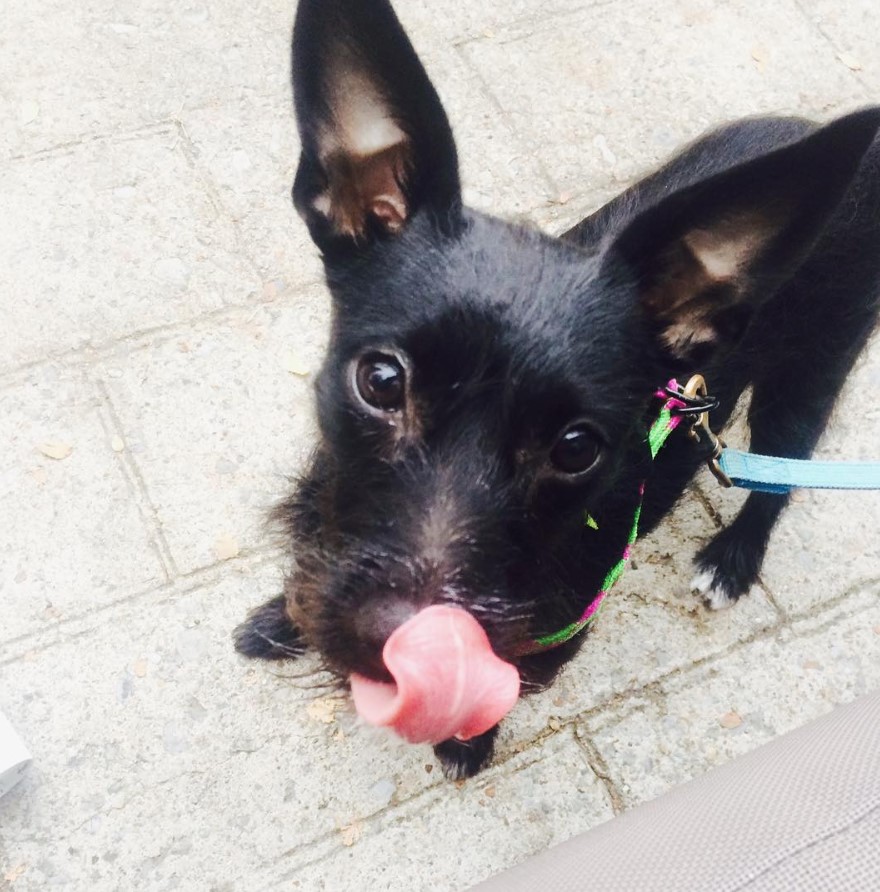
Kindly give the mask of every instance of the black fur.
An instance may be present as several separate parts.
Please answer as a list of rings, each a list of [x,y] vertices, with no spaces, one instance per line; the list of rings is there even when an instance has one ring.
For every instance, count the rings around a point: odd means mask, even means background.
[[[579,638],[546,653],[521,657],[522,643],[567,625],[580,614],[623,549],[643,479],[647,481],[641,532],[647,532],[673,507],[701,460],[680,430],[651,465],[645,440],[658,385],[702,371],[721,404],[712,421],[722,427],[746,386],[754,389],[749,416],[754,451],[802,458],[810,455],[847,373],[874,327],[880,287],[880,108],[855,113],[824,126],[786,117],[743,120],[710,134],[558,239],[468,210],[461,205],[454,142],[439,100],[386,0],[301,0],[293,45],[296,109],[303,147],[293,198],[325,260],[334,311],[330,346],[316,385],[320,438],[311,468],[281,511],[296,561],[284,594],[255,613],[236,633],[237,647],[248,655],[278,659],[307,642],[343,680],[353,671],[385,680],[381,645],[403,617],[438,601],[464,606],[481,622],[498,654],[518,665],[526,690],[546,685],[583,643]],[[737,518],[696,559],[720,593],[736,599],[755,580],[784,497],[752,494]],[[434,748],[449,776],[470,776],[490,761],[496,728],[473,742],[448,741]],[[571,424],[582,425],[600,452],[595,465],[574,476],[560,471],[554,444]],[[366,404],[358,374],[370,374],[379,356],[379,379],[399,362],[392,411]],[[598,531],[583,524],[585,510],[599,521]]]

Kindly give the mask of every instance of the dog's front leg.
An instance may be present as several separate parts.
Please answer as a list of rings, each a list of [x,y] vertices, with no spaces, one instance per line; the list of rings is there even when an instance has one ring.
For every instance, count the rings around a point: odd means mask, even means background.
[[[300,633],[289,617],[286,606],[288,601],[285,595],[280,595],[252,611],[246,620],[235,629],[233,636],[236,650],[241,654],[250,658],[273,660],[293,659],[301,655],[306,648]]]
[[[841,321],[827,320],[799,333],[800,351],[780,349],[785,362],[764,372],[764,378],[755,384],[749,412],[750,446],[754,453],[797,459],[809,459],[829,417],[841,387],[869,330],[868,322],[854,312],[842,314]],[[748,591],[758,578],[773,528],[790,499],[790,495],[752,492],[735,519],[703,548],[695,560],[696,575],[691,587],[702,594],[711,608],[725,608]],[[793,318],[807,318],[808,307],[788,311]],[[818,305],[819,297],[805,290],[803,299]],[[764,326],[771,331],[780,330],[782,322],[772,322]],[[827,304],[835,307],[844,306],[845,295]],[[826,346],[831,336],[838,339],[832,350]],[[850,294],[858,294],[858,283],[853,281]],[[866,297],[862,305],[867,308],[871,301]],[[821,354],[824,362],[814,361]],[[769,345],[762,352],[771,353]]]

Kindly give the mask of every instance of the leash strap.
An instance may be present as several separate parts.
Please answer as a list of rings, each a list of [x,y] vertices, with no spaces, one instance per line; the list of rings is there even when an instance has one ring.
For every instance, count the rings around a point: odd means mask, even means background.
[[[732,449],[724,449],[718,460],[721,469],[730,479],[734,486],[767,493],[784,494],[795,488],[810,488],[852,490],[880,489],[880,462],[836,462],[801,460],[754,454]]]

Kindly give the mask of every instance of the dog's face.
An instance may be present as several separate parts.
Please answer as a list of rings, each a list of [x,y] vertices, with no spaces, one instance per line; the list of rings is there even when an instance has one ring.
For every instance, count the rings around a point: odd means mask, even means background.
[[[597,263],[580,249],[485,217],[463,213],[456,233],[439,236],[430,218],[412,220],[406,231],[332,282],[336,309],[331,345],[316,388],[322,442],[303,511],[311,522],[295,525],[300,576],[294,587],[300,608],[295,619],[339,671],[382,675],[381,649],[390,631],[412,612],[437,602],[465,605],[481,622],[499,654],[511,659],[527,635],[553,632],[569,622],[591,564],[606,571],[610,560],[591,546],[585,510],[603,517],[604,495],[622,485],[628,499],[639,485],[631,466],[621,460],[639,444],[640,418],[650,399],[650,374],[644,367],[637,315],[606,313],[596,302],[611,289]]]
[[[381,651],[390,633],[422,608],[439,603],[463,606],[481,623],[498,655],[513,662],[534,637],[555,632],[581,614],[626,542],[650,460],[645,439],[655,389],[673,375],[717,366],[734,346],[758,305],[802,258],[849,180],[867,139],[856,126],[766,153],[713,176],[681,178],[674,189],[644,187],[602,211],[573,237],[557,240],[471,212],[461,205],[455,144],[439,99],[386,0],[301,0],[294,36],[294,91],[303,147],[293,198],[323,256],[334,308],[331,344],[316,386],[321,438],[312,467],[282,512],[294,540],[296,567],[288,592],[288,611],[297,627],[337,673],[387,678]],[[851,160],[830,169],[825,158],[852,143]]]

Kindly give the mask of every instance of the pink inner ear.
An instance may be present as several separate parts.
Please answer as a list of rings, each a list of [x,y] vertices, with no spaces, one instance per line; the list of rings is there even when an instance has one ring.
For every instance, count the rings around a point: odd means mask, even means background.
[[[352,694],[358,714],[369,724],[391,728],[410,742],[438,743],[454,736],[465,740],[489,730],[507,714],[518,699],[520,685],[519,674],[514,666],[502,660],[493,652],[486,633],[473,616],[463,609],[436,604],[421,611],[395,630],[384,645],[383,659],[394,680],[394,684],[374,681],[357,674],[351,676]]]
[[[372,216],[391,234],[401,230],[407,219],[409,212],[403,185],[406,179],[410,148],[409,141],[401,134],[400,141],[369,154],[349,154],[338,152],[325,160],[329,175],[331,189],[321,197],[321,204],[315,203],[315,208],[329,216],[340,233],[356,237],[364,235],[368,216]]]

